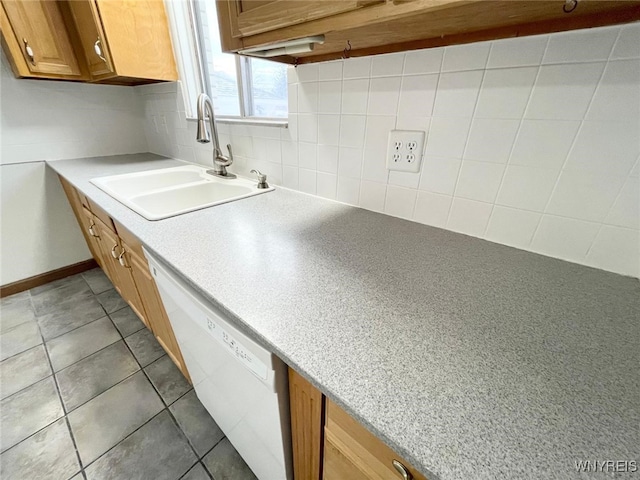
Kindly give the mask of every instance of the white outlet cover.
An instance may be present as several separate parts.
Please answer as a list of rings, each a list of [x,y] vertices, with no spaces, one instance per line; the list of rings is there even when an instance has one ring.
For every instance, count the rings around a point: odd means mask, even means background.
[[[389,133],[386,159],[387,169],[391,170],[409,172],[415,173],[419,172],[422,161],[426,133],[422,131],[396,130],[391,130]]]

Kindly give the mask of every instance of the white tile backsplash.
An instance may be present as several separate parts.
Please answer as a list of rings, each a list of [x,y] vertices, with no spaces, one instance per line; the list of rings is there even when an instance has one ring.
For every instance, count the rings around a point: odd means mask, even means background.
[[[528,66],[536,66],[540,64],[544,54],[548,41],[548,36],[542,35],[537,36],[523,37],[512,39],[506,39],[493,42],[487,64],[487,68],[498,68]]]
[[[614,47],[611,55],[611,59],[636,58],[640,58],[640,48],[638,48],[638,40],[640,37],[640,23],[632,23],[634,24],[629,24],[622,27],[617,41]]]
[[[497,195],[501,182],[505,168],[505,166],[500,164],[465,160],[462,164],[455,191],[455,196],[463,198],[477,200],[489,203],[493,203]]]
[[[520,127],[510,159],[510,164],[534,167],[559,169],[563,166],[581,123],[580,121],[532,120],[523,120]]]
[[[490,42],[483,42],[472,44],[456,45],[445,48],[442,66],[442,72],[460,71],[467,70],[481,70],[485,68],[491,45]]]
[[[321,172],[319,171],[317,174],[317,188],[316,194],[321,197],[334,200],[336,198],[337,182],[337,176],[333,174]]]
[[[360,196],[358,205],[366,209],[380,212],[384,211],[387,184],[362,180],[360,188]]]
[[[479,237],[483,237],[490,217],[493,206],[490,204],[462,198],[454,197],[446,227],[447,229],[473,236]]]
[[[587,255],[586,263],[594,267],[630,275],[637,275],[636,268],[640,260],[638,252],[638,237],[637,230],[604,225],[599,232]]]
[[[439,73],[441,68],[444,50],[444,48],[434,48],[430,49],[411,51],[406,53],[403,73],[406,75],[433,73]]]
[[[506,170],[498,196],[496,200],[496,204],[502,205],[514,208],[539,212],[544,212],[546,206],[557,181],[559,170],[541,168],[515,165],[509,165]]]
[[[371,74],[372,77],[389,76],[395,76],[403,74],[404,54],[387,54],[385,55],[379,55],[372,57]]]
[[[476,117],[483,118],[514,119],[521,119],[529,100],[538,70],[538,67],[524,67],[522,68],[510,68],[491,70],[486,71],[484,77],[475,114]]]
[[[465,159],[484,161],[488,162],[505,163],[508,161],[520,123],[518,120],[502,119],[487,119],[477,118],[473,120],[466,148],[464,154]]]
[[[401,81],[401,77],[387,77],[383,78],[372,78],[371,80],[369,96],[368,113],[372,115],[396,115],[398,108],[398,102],[400,91]]]
[[[398,117],[430,117],[433,112],[433,108],[438,80],[438,75],[433,74],[431,75],[415,75],[403,77],[398,108]]]
[[[309,170],[300,168],[299,171],[299,187],[300,191],[311,194],[316,194],[317,182],[317,172],[314,170]]]
[[[608,59],[620,29],[616,27],[608,27],[595,30],[572,31],[551,35],[548,46],[542,61],[543,64],[588,62],[593,61],[603,61]]]
[[[340,113],[341,109],[342,91],[342,81],[326,81],[319,83],[318,94],[318,113]]]
[[[413,215],[416,200],[417,192],[416,190],[392,185],[388,185],[386,195],[384,211],[386,213],[400,218],[411,219]]]
[[[435,100],[434,111],[434,116],[441,117],[463,117],[467,118],[471,117],[474,111],[479,91],[483,76],[483,71],[467,71],[463,72],[441,73]]]
[[[555,119],[578,120],[583,119],[605,67],[604,61],[598,63],[551,65],[542,66],[537,79],[525,114],[526,118],[541,119]]]
[[[625,177],[604,176],[580,171],[563,171],[559,178],[546,210],[546,212],[557,215],[597,222],[603,222],[624,184]]]
[[[640,179],[637,177],[628,177],[626,182],[608,214],[605,220],[605,223],[616,226],[626,227],[630,229],[637,229],[640,224]]]
[[[366,114],[368,101],[369,87],[369,78],[363,79],[344,80],[342,88],[342,108],[341,110],[343,114]]]
[[[519,248],[523,248],[529,245],[541,218],[541,214],[524,210],[503,207],[496,205],[493,209],[486,234],[486,239],[499,243],[501,243]]]
[[[524,210],[518,210],[514,208],[507,208],[496,205],[493,209],[487,230],[486,239],[495,242],[520,248],[528,246],[540,222],[541,214]]]
[[[357,205],[359,198],[360,182],[357,178],[353,178],[338,176],[337,189],[337,195],[336,199],[341,202],[346,203],[353,205]]]
[[[414,215],[414,221],[441,228],[445,228],[449,214],[452,201],[452,197],[423,191],[418,191]]]
[[[612,61],[607,64],[602,79],[597,88],[587,115],[588,120],[620,121],[625,120],[632,121],[640,117],[640,59],[630,60]],[[640,44],[636,47],[640,51]]]
[[[586,255],[596,236],[600,228],[600,224],[577,220],[570,218],[566,218],[549,215],[543,215],[540,223],[532,241],[531,246],[532,250],[543,254],[561,258],[582,263],[586,263]]]
[[[627,25],[350,59],[290,68],[289,79],[289,129],[235,125],[225,126],[239,157],[234,169],[242,174],[255,167],[267,170],[270,182],[372,210],[620,273],[639,276],[640,217],[640,23]],[[138,88],[146,117],[145,130],[151,150],[160,154],[191,157],[193,151],[197,161],[210,163],[210,147],[195,144],[195,126],[191,121],[185,128],[168,109],[181,110],[170,91],[155,92],[153,87]],[[423,164],[418,175],[387,171],[385,158],[388,134],[391,129],[415,129],[428,131]]]
[[[319,81],[328,80],[341,80],[343,75],[343,62],[337,61],[330,62],[326,62],[319,64]]]
[[[611,175],[624,176],[630,172],[640,151],[640,122],[636,120],[627,122],[598,122],[584,121],[576,138],[574,146],[565,163],[565,169],[604,175]]]

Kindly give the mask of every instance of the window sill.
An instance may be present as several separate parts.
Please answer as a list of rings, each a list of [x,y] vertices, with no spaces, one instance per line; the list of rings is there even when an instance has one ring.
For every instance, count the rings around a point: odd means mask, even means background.
[[[221,124],[238,125],[247,125],[268,126],[280,128],[288,128],[288,120],[284,119],[269,119],[247,118],[218,117],[217,117],[216,118],[216,122]],[[187,121],[197,121],[197,118],[187,117]]]

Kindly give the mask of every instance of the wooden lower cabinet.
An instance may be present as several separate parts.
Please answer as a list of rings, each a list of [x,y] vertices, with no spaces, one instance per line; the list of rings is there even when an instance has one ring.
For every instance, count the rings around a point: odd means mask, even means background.
[[[149,270],[148,264],[145,258],[138,255],[126,244],[124,244],[126,254],[130,263],[130,271],[138,288],[143,306],[146,313],[146,323],[168,355],[189,381],[190,378],[169,320],[160,297],[154,280]]]
[[[316,388],[290,367],[289,372],[289,383],[291,418],[294,472],[296,479],[313,480],[400,480],[404,479],[427,480],[424,476],[363,426],[325,396]]]
[[[102,267],[105,272],[114,285],[117,291],[122,295],[122,286],[119,277],[119,270],[117,260],[119,245],[118,236],[98,218],[92,214],[92,221],[94,225],[91,229],[97,233],[98,244],[102,261]]]
[[[111,281],[118,292],[141,320],[151,331],[172,360],[187,379],[191,380],[153,278],[151,274],[139,240],[121,225],[111,219],[105,211],[88,201],[70,184],[63,177],[59,178],[93,257]],[[84,204],[95,210],[90,211]]]
[[[323,478],[327,479],[362,480],[369,479],[357,466],[343,451],[340,447],[334,444],[330,435],[325,436],[324,449]]]
[[[93,257],[101,268],[106,272],[107,272],[104,262],[101,247],[100,238],[95,220],[91,212],[80,206],[80,210],[78,218],[81,230],[87,243],[88,247],[91,252]]]
[[[363,426],[330,400],[327,399],[325,416],[324,469],[323,479],[327,480],[368,479],[374,480],[410,478],[416,480],[427,480],[417,471],[413,467]]]
[[[324,398],[321,392],[294,370],[289,368],[289,388],[294,474],[294,478],[316,480],[320,478],[322,469],[322,438],[323,432]]]

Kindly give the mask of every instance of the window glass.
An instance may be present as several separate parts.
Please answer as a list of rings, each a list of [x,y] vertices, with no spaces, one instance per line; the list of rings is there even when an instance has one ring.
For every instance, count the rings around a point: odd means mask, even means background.
[[[199,42],[203,57],[204,74],[213,103],[215,115],[232,116],[286,118],[288,114],[287,97],[287,66],[273,61],[252,58],[247,60],[237,55],[222,53],[217,19],[216,2],[199,0],[194,2],[197,12],[196,19],[199,23]],[[240,90],[248,92],[244,99],[239,94]],[[246,68],[238,68],[241,61]],[[240,79],[237,75],[241,70]]]
[[[251,82],[251,90],[253,110],[250,115],[258,117],[287,117],[287,101],[288,97],[287,92],[287,78],[286,65],[271,61],[254,58],[250,60]]]
[[[194,3],[199,10],[200,32],[200,47],[202,51],[205,81],[209,82],[209,91],[214,107],[215,115],[232,116],[241,116],[235,54],[222,53],[221,48],[215,2],[199,1]]]

